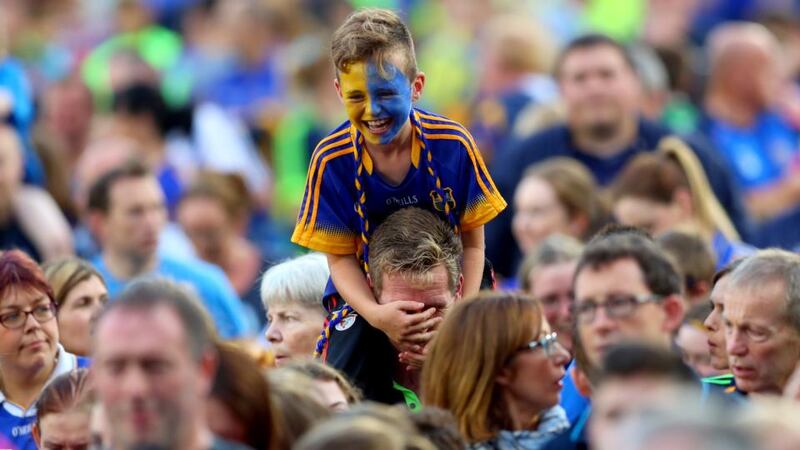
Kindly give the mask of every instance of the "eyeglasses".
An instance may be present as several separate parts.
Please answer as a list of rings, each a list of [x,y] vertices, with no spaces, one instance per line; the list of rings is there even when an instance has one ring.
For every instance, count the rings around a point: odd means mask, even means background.
[[[550,358],[556,355],[560,345],[557,340],[557,332],[552,332],[538,339],[533,340],[526,345],[525,349],[534,350],[541,347],[547,357]]]
[[[648,302],[655,302],[659,301],[664,297],[657,295],[612,295],[603,303],[598,303],[592,300],[586,300],[576,304],[574,308],[575,314],[580,322],[585,323],[590,323],[594,321],[598,309],[605,308],[607,316],[613,319],[622,319],[630,316],[638,306]]]
[[[17,329],[23,327],[27,320],[28,315],[32,315],[35,320],[41,324],[55,318],[55,306],[51,303],[36,305],[30,310],[18,310],[0,314],[0,325],[8,329]]]

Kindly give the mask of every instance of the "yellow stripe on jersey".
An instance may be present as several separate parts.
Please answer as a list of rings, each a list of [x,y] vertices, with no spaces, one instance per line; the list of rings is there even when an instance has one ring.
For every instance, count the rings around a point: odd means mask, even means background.
[[[325,168],[328,162],[333,159],[343,155],[349,154],[354,152],[353,146],[337,151],[325,156],[322,160],[320,164],[319,176],[317,178],[314,189],[313,210],[309,224],[310,225],[304,234],[305,240],[310,240],[310,235],[314,232],[318,210],[318,206],[320,190],[320,187]]]
[[[420,122],[424,128],[435,129],[449,129],[458,131],[464,134],[468,139],[471,145],[472,146],[466,146],[471,155],[473,163],[476,163],[476,158],[472,156],[477,154],[477,167],[487,175],[487,178],[494,193],[498,192],[492,178],[491,178],[483,160],[478,151],[478,147],[470,133],[462,125],[457,122],[447,119],[420,113],[419,115],[424,118],[432,120],[442,121],[451,125],[441,124],[431,124]],[[505,204],[505,200],[501,203]]]
[[[312,178],[312,174],[317,173],[317,180],[321,179],[322,174],[322,170],[316,170],[317,163],[320,155],[324,154],[328,150],[345,144],[349,141],[349,137],[320,148],[318,145],[318,150],[316,150],[312,158],[307,175],[306,184],[305,204],[302,213],[301,217],[296,226],[300,228],[305,228],[309,210],[313,207],[317,207],[309,201],[315,193],[312,186],[309,185]],[[339,136],[343,133],[341,132],[334,134]]]
[[[497,194],[496,190],[493,192],[489,190],[481,177],[479,172],[482,162],[478,163],[476,159],[480,160],[480,156],[476,156],[470,149],[470,146],[463,136],[448,134],[425,134],[424,137],[430,139],[436,139],[455,140],[459,141],[468,149],[468,153],[472,161],[477,181],[487,200],[498,213],[504,210],[507,205],[504,199]],[[423,123],[423,128],[427,128],[426,127]],[[491,181],[491,178],[487,177]]]
[[[451,130],[461,132],[469,141],[469,146],[463,139],[459,139],[464,145],[471,159],[479,185],[493,207],[500,211],[506,208],[506,202],[500,195],[485,165],[472,136],[467,130],[457,122],[447,119],[426,114],[420,113],[419,115],[427,119],[436,120],[447,122],[447,124],[435,124],[420,122],[423,128],[435,130]],[[454,139],[449,135],[426,135],[424,137],[448,139]],[[484,173],[491,187],[491,192],[487,187],[480,175],[480,170]]]
[[[308,237],[301,245],[312,250],[330,254],[343,255],[355,254],[358,250],[359,236],[338,230],[330,230],[318,228],[313,235]]]

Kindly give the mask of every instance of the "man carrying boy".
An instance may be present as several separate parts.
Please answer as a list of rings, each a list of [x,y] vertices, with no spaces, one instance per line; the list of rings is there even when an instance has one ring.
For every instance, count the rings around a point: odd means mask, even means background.
[[[366,273],[369,269],[369,246],[371,233],[392,211],[411,206],[427,209],[448,222],[463,243],[464,292],[468,295],[479,291],[484,265],[484,225],[507,207],[493,183],[470,134],[459,123],[412,107],[412,103],[420,98],[425,82],[425,75],[417,70],[412,39],[408,29],[397,15],[387,10],[367,9],[352,14],[332,37],[332,56],[337,72],[335,87],[344,105],[349,119],[320,142],[312,156],[303,201],[292,241],[302,246],[327,254],[333,280],[326,291],[326,305],[333,314],[317,350],[332,352],[336,344],[325,345],[330,329],[338,325],[347,315],[356,313],[408,352],[421,352],[429,336],[413,327],[433,317],[435,310],[419,302],[395,302],[379,304],[367,282]]]

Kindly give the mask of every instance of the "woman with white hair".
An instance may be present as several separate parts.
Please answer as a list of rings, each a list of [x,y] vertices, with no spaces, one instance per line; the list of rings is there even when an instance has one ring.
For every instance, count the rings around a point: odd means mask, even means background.
[[[323,327],[326,314],[322,304],[322,300],[329,273],[327,261],[324,255],[317,253],[312,253],[283,262],[272,267],[263,274],[261,285],[261,298],[267,313],[268,326],[266,336],[274,353],[276,365],[281,366],[291,359],[299,357],[312,357],[316,341]]]

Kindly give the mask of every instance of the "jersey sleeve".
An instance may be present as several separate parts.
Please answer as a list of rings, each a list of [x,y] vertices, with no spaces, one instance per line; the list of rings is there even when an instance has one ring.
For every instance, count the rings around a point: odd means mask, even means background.
[[[352,146],[346,146],[341,148],[334,148],[323,151],[326,147],[322,147],[315,151],[310,165],[300,211],[296,225],[291,239],[294,243],[312,250],[339,255],[356,254],[360,226],[355,208],[354,192],[347,187],[355,184],[353,170],[346,170],[353,151]]]
[[[460,224],[462,231],[468,231],[479,227],[489,222],[502,212],[508,205],[499,192],[493,181],[474,140],[466,129],[461,128],[465,138],[464,153],[461,159],[463,168],[460,172],[462,176],[461,184],[462,190],[465,194],[465,208],[461,211]]]

